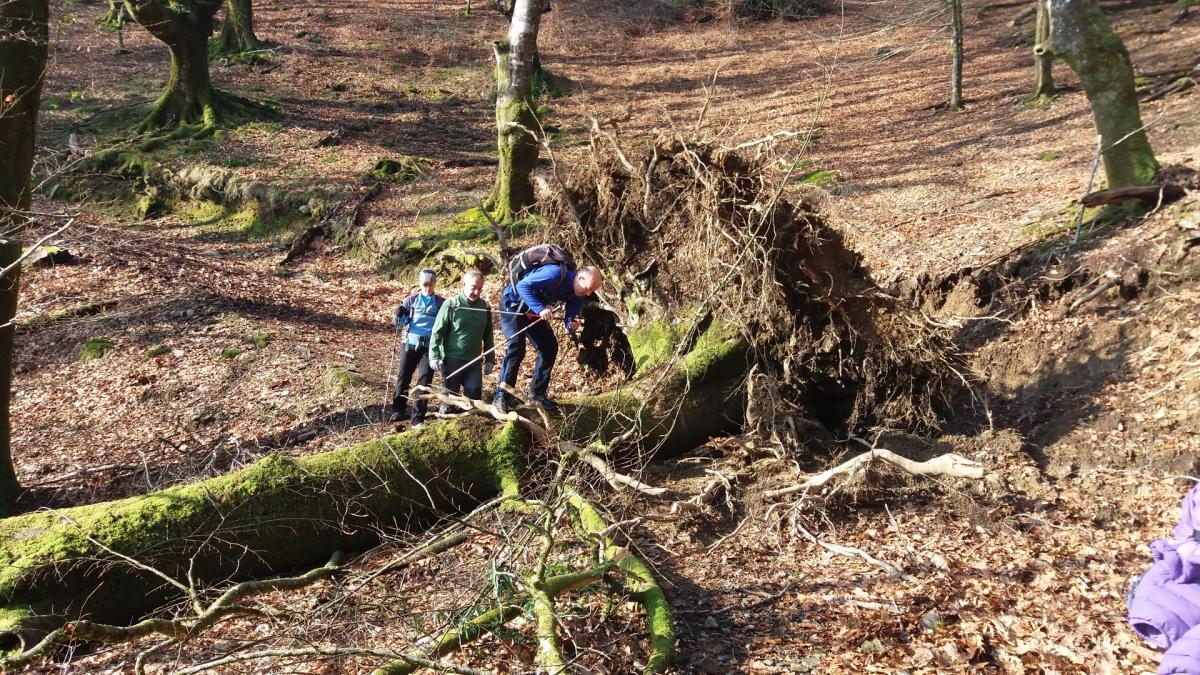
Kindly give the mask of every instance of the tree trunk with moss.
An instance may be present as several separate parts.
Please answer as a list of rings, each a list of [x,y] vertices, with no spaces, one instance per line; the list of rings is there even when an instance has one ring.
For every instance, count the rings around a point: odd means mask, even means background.
[[[130,16],[166,45],[170,53],[170,76],[165,90],[139,127],[138,131],[151,131],[199,124],[203,130],[211,130],[228,120],[246,115],[254,107],[250,102],[214,88],[210,78],[208,42],[213,32],[213,17],[221,5],[220,0],[189,0],[181,4],[168,3],[161,0],[125,0]]]
[[[0,652],[17,637],[84,616],[107,623],[125,621],[160,606],[166,600],[161,579],[122,560],[117,554],[127,555],[176,579],[185,579],[193,558],[200,583],[268,574],[323,560],[336,550],[354,550],[372,544],[380,531],[422,524],[440,512],[452,511],[497,495],[515,493],[521,460],[532,448],[530,440],[513,425],[501,426],[475,417],[433,424],[422,430],[387,436],[376,441],[300,459],[271,457],[231,474],[128,499],[0,520]],[[747,365],[744,344],[718,326],[701,333],[691,350],[673,363],[657,362],[636,382],[618,392],[563,403],[567,427],[559,429],[561,439],[583,443],[618,436],[638,423],[642,450],[677,454],[702,444],[711,435],[728,432],[740,424],[739,384]],[[664,347],[655,359],[676,353],[673,345]],[[737,410],[731,415],[714,414],[713,410]]]
[[[271,456],[241,471],[118,501],[33,513],[0,520],[0,653],[12,647],[17,636],[81,617],[107,622],[124,622],[160,606],[176,589],[164,587],[162,578],[128,561],[134,560],[184,583],[193,571],[204,586],[232,577],[251,578],[328,558],[333,551],[360,549],[375,542],[380,531],[417,525],[440,512],[449,512],[514,488],[517,466],[528,443],[514,425],[501,426],[472,421],[433,425],[426,430],[388,436],[360,445],[299,459]]]
[[[0,280],[0,355],[0,514],[4,513],[17,495],[19,488],[12,462],[10,418],[10,397],[13,366],[14,327],[12,323],[16,310],[22,249],[22,236],[32,193],[31,174],[35,151],[36,125],[40,101],[40,91],[47,59],[48,29],[48,3],[44,0],[7,0],[0,3],[0,148],[4,148],[5,158],[0,163],[0,231],[4,232],[0,245],[0,269],[10,269]]]
[[[255,35],[253,25],[253,11],[252,0],[228,0],[226,4],[225,19],[220,33],[217,39],[216,50],[223,54],[237,54],[255,51],[261,49],[264,43]]]
[[[1030,100],[1035,101],[1045,100],[1054,96],[1056,92],[1052,71],[1054,54],[1050,44],[1050,22],[1048,4],[1048,0],[1036,0],[1035,40],[1033,51],[1035,61],[1034,70],[1034,85]]]
[[[947,103],[947,110],[957,111],[962,108],[963,44],[964,46],[962,0],[950,0],[951,53],[952,59],[950,93]]]
[[[1079,77],[1091,106],[1095,126],[1102,139],[1104,167],[1109,189],[1150,183],[1159,167],[1144,130],[1137,98],[1132,64],[1126,47],[1094,0],[1047,0],[1050,26],[1050,44],[1054,54],[1068,64]]]
[[[497,87],[496,115],[499,164],[494,187],[484,206],[498,223],[509,224],[517,220],[520,213],[533,205],[535,200],[531,176],[539,156],[539,127],[532,96],[533,77],[537,52],[537,36],[543,4],[540,0],[516,0],[507,42],[494,43]]]

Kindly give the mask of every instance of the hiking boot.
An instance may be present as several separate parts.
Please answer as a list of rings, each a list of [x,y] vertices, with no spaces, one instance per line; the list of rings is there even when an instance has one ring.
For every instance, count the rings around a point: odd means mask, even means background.
[[[388,418],[388,423],[398,423],[403,421],[404,417],[403,412],[393,412]]]
[[[509,403],[505,397],[499,396],[494,397],[493,405],[497,408],[496,409],[502,413],[507,413],[513,410],[513,408]]]
[[[559,407],[557,403],[550,399],[544,396],[536,397],[531,399],[531,403],[539,405],[548,413],[555,413],[559,411]]]
[[[427,424],[423,421],[413,422],[410,426],[410,430],[415,430],[424,428]]]

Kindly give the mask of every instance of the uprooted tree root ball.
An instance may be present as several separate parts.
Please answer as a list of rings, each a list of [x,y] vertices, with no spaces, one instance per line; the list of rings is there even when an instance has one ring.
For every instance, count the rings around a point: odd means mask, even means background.
[[[828,226],[810,199],[790,201],[782,188],[788,177],[776,182],[767,177],[768,152],[752,155],[709,144],[690,144],[679,136],[660,136],[636,162],[621,150],[611,133],[594,134],[590,161],[582,162],[543,208],[571,246],[601,266],[620,292],[621,306],[615,308],[627,327],[637,327],[647,316],[676,316],[676,322],[695,332],[715,321],[734,326],[756,359],[749,381],[748,426],[797,437],[796,417],[836,430],[883,426],[920,431],[935,429],[949,399],[970,386],[966,370],[947,333],[906,304],[880,291],[857,253],[847,248],[840,233]]]

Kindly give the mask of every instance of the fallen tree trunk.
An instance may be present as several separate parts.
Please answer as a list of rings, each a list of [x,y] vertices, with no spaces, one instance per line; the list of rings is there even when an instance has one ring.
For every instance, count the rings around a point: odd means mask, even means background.
[[[477,418],[460,418],[350,447],[299,459],[271,456],[239,472],[118,501],[36,513],[0,520],[0,651],[80,617],[99,622],[125,622],[158,608],[179,594],[160,575],[183,581],[195,570],[194,584],[202,588],[230,578],[252,578],[324,561],[335,550],[359,550],[377,541],[379,531],[417,527],[441,512],[455,511],[502,493],[515,494],[519,468],[533,443],[512,423],[500,427]],[[738,427],[741,408],[727,403],[745,369],[745,352],[740,342],[710,326],[686,355],[653,369],[628,388],[566,404],[562,438],[581,441],[624,437],[646,449],[675,454],[696,447],[710,436]]]
[[[514,424],[501,427],[464,421],[386,437],[366,443],[300,459],[272,456],[238,472],[127,499],[54,511],[43,511],[0,520],[0,636],[0,650],[11,648],[19,637],[83,617],[106,622],[127,621],[154,609],[179,592],[165,585],[162,575],[178,580],[194,579],[193,585],[207,585],[234,577],[251,578],[327,558],[333,551],[359,549],[373,543],[381,529],[404,528],[421,523],[438,512],[455,510],[516,486],[516,472],[527,441]]]

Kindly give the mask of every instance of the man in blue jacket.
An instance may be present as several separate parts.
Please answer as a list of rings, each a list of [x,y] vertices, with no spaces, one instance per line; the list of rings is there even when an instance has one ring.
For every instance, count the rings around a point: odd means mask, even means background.
[[[397,307],[394,322],[397,332],[407,328],[400,359],[400,364],[392,406],[393,411],[388,421],[395,422],[401,421],[407,412],[408,395],[413,373],[417,372],[417,385],[429,387],[434,372],[429,363],[430,336],[438,313],[444,301],[443,297],[435,293],[436,283],[436,273],[429,269],[423,269],[418,273],[419,291],[409,296]],[[428,401],[419,398],[413,407],[410,420],[414,428],[423,425]]]
[[[510,387],[515,385],[526,350],[526,338],[538,351],[529,391],[530,401],[541,405],[548,411],[557,411],[557,405],[547,397],[550,375],[558,352],[558,342],[551,325],[556,316],[550,305],[564,301],[563,319],[567,332],[574,333],[580,326],[578,316],[586,297],[596,292],[603,283],[602,273],[596,267],[586,266],[575,271],[564,265],[550,263],[532,270],[514,284],[509,284],[502,292],[500,321],[502,330],[508,342],[501,368],[500,381]],[[511,407],[502,388],[498,388],[494,403],[501,411],[509,411]]]

